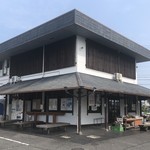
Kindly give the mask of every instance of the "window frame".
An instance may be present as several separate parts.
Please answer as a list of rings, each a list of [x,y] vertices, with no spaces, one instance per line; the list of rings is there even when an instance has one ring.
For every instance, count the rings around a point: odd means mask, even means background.
[[[100,93],[94,93],[91,91],[87,91],[87,114],[92,113],[100,113],[102,116],[102,97]],[[91,100],[90,98],[91,96]]]

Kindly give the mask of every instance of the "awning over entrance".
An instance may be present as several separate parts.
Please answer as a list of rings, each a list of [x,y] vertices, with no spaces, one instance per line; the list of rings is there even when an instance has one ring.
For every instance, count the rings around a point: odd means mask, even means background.
[[[74,89],[78,88],[82,86],[86,89],[93,89],[93,87],[96,87],[97,90],[100,91],[116,93],[128,94],[132,95],[143,96],[149,98],[150,98],[150,89],[134,84],[124,83],[123,81],[123,83],[108,79],[106,79],[90,75],[79,73],[70,73],[72,74],[60,75],[61,76],[50,77],[32,80],[26,81],[22,81],[12,84],[9,83],[0,87],[0,94],[3,95],[8,94],[27,93],[36,92],[49,91],[60,90],[64,90],[64,87],[68,87],[68,89]]]
[[[11,84],[9,83],[0,87],[0,93],[1,95],[8,94],[27,93],[36,92],[47,91],[62,90],[66,86],[72,89],[74,88],[78,88],[79,86],[77,82],[76,75],[77,74],[67,74],[69,75],[64,75],[52,77],[43,78],[31,80],[25,81],[20,81],[16,83]]]
[[[83,85],[83,86],[88,87],[95,87],[98,89],[96,90],[102,91],[116,93],[128,94],[133,95],[142,96],[150,98],[150,89],[144,87],[136,84],[132,84],[123,82],[118,82],[114,80],[106,79],[93,76],[89,75],[80,74],[80,78],[82,79]]]

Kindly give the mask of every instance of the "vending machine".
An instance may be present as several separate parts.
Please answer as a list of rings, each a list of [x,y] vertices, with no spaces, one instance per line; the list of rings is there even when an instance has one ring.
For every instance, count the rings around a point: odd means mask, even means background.
[[[15,119],[19,120],[22,120],[23,114],[23,100],[19,99],[14,99],[12,100],[11,113],[11,120],[17,120]]]

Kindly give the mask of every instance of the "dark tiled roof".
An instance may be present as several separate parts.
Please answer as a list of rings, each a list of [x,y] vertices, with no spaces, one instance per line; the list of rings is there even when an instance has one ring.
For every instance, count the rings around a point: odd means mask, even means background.
[[[64,89],[65,86],[72,88],[80,87],[79,86],[75,74],[67,74],[69,75],[64,75],[52,77],[43,78],[39,79],[24,81],[20,81],[16,83],[11,84],[9,83],[1,87],[0,88],[0,94],[9,94],[22,93],[26,93],[46,91],[51,91],[55,90]]]
[[[150,51],[134,42],[128,39],[107,27],[98,22],[82,13],[76,10],[73,10],[52,20],[33,29],[26,32],[7,41],[1,44],[0,45],[0,58],[4,58],[4,57],[16,54],[16,53],[25,51],[45,44],[48,44],[73,35],[80,35],[84,37],[98,42],[113,48],[117,50],[132,56],[135,57],[137,62],[148,61],[150,60]]]
[[[129,94],[133,95],[146,96],[150,97],[150,89],[148,89],[144,87],[140,86],[136,84],[131,84],[123,82],[118,82],[114,80],[101,78],[99,77],[89,75],[85,74],[80,74],[80,77],[82,81],[82,86],[83,86],[88,89],[88,88],[95,87],[99,91],[103,91],[115,93]]]
[[[73,73],[69,74],[59,76],[51,77],[50,77],[39,79],[18,82],[14,84],[9,84],[9,83],[1,87],[0,88],[0,94],[10,94],[35,92],[48,91],[60,90],[64,90],[64,87],[68,87],[68,89],[74,89],[78,88],[82,86],[86,89],[90,89],[92,90],[95,86],[98,91],[102,91],[116,93],[128,94],[142,96],[146,97],[150,97],[150,89],[148,89],[144,87],[138,85],[126,83],[123,83],[108,79],[106,79],[90,75],[79,73]]]

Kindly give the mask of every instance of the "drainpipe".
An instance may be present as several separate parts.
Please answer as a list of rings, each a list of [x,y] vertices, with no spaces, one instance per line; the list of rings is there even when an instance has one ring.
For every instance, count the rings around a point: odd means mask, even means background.
[[[76,98],[77,100],[77,134],[82,135],[81,128],[81,97],[84,97],[82,96],[81,95],[81,91],[82,87],[81,86],[78,90],[78,95],[77,96],[69,92],[67,87],[64,87],[66,94],[70,95],[71,96]]]
[[[81,98],[84,97],[89,96],[86,94],[87,95],[82,95],[81,96],[83,87],[81,86],[78,90],[78,95],[77,96],[68,92],[68,88],[66,87],[64,87],[65,92],[69,95],[75,97],[77,100],[77,134],[82,135],[81,128]],[[97,88],[93,87],[93,93],[97,90],[95,89]]]
[[[80,87],[78,91],[77,104],[77,114],[78,112],[77,117],[77,134],[82,135],[81,128],[81,89]]]
[[[107,94],[105,92],[105,101],[104,105],[105,117],[105,130],[109,129],[108,128],[108,107]]]
[[[7,112],[8,100],[7,94],[5,97],[5,109],[4,116],[4,120],[6,120]]]
[[[23,98],[23,108],[22,117],[22,121],[25,121],[25,100]]]

